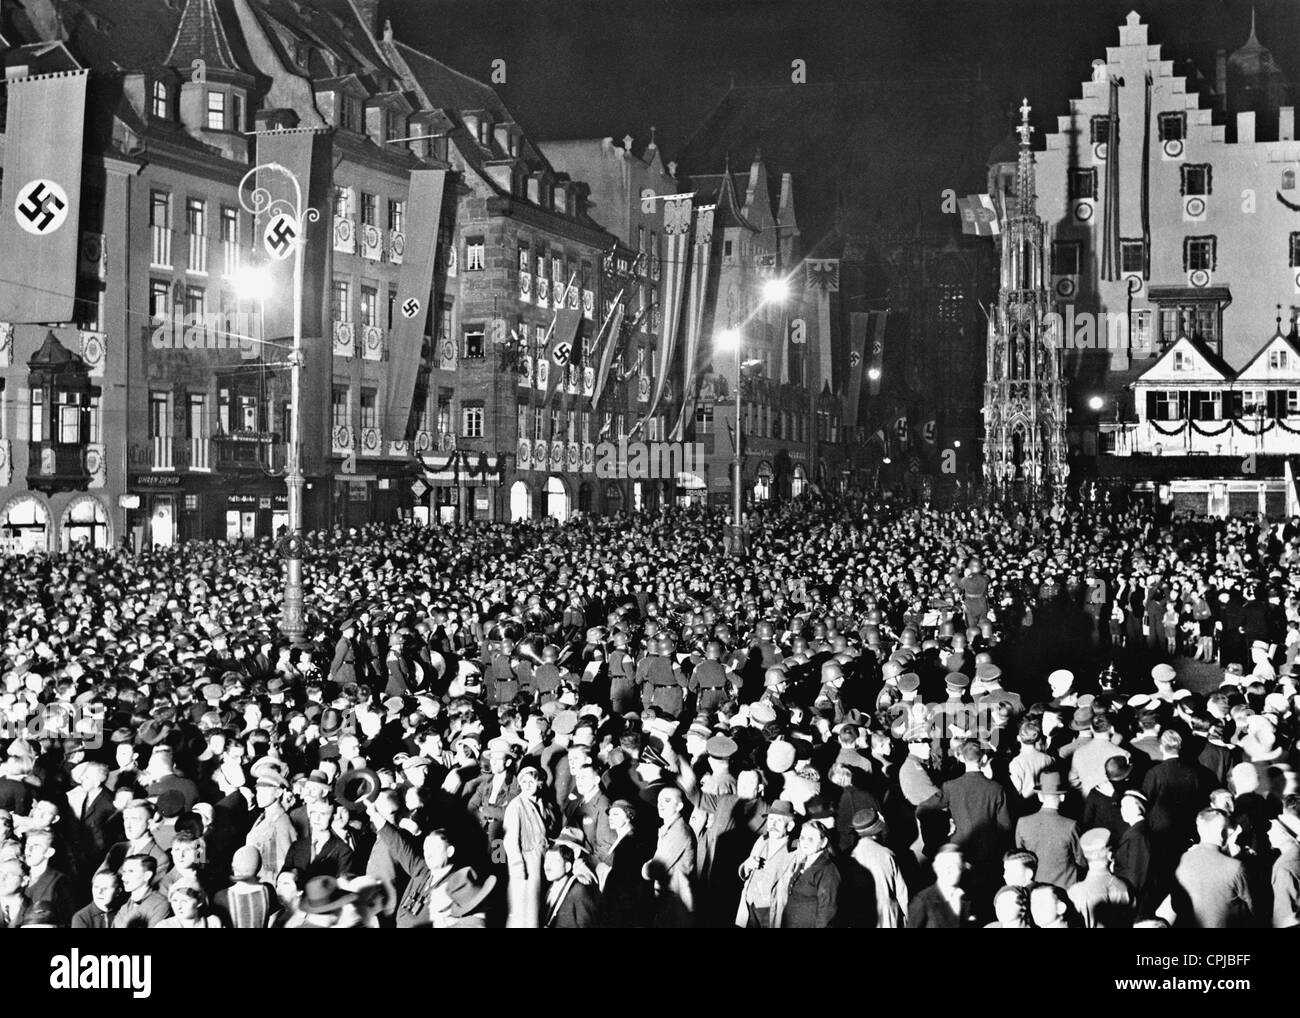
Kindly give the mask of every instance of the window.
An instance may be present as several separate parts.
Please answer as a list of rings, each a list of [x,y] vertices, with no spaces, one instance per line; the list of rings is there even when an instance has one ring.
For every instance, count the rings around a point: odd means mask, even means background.
[[[169,438],[171,434],[171,424],[169,410],[169,395],[166,391],[154,390],[149,393],[150,410],[149,421],[149,434],[152,439]]]
[[[378,324],[378,291],[376,287],[363,284],[360,291],[360,320],[362,325],[369,326],[374,326]]]
[[[44,428],[44,389],[34,388],[31,390],[30,407],[30,441],[39,442],[43,440]]]
[[[186,202],[186,225],[187,231],[190,235],[202,237],[206,235],[206,204],[203,199],[190,197]]]
[[[257,396],[251,394],[241,393],[238,397],[238,416],[236,424],[239,429],[249,432],[259,432],[259,400]]]
[[[462,407],[462,436],[466,438],[483,438],[484,410],[483,405],[467,405]]]
[[[1095,168],[1075,168],[1069,171],[1068,186],[1068,196],[1071,201],[1086,199],[1097,199],[1097,173]]]
[[[385,321],[387,329],[392,330],[394,321],[394,312],[397,295],[397,290],[396,285],[390,283],[387,288],[386,303],[386,312]]]
[[[190,286],[185,288],[184,301],[184,313],[188,316],[196,316],[200,318],[205,314],[206,304],[206,290],[201,287]]]
[[[1269,351],[1268,366],[1271,371],[1287,371],[1290,367],[1288,353],[1285,349],[1277,349]]]
[[[345,322],[351,322],[350,285],[348,281],[335,279],[332,284],[331,299],[332,317],[334,321]]]
[[[345,386],[334,386],[332,390],[331,409],[331,420],[334,428],[350,426],[349,388]]]
[[[714,409],[712,404],[697,404],[695,415],[696,435],[705,435],[713,432],[713,411]]]
[[[483,271],[485,262],[485,239],[481,236],[466,237],[466,271]]]
[[[451,398],[449,394],[439,393],[437,407],[437,429],[439,434],[451,434]]]
[[[1202,236],[1198,237],[1185,237],[1184,242],[1184,271],[1203,270],[1214,271],[1216,264],[1216,238],[1212,236]]]
[[[242,132],[244,127],[243,102],[242,96],[237,93],[232,93],[230,97],[231,112],[230,125],[230,130],[236,132]]]
[[[155,318],[161,318],[170,314],[170,284],[167,280],[151,279],[149,303],[150,315]]]
[[[1158,118],[1159,141],[1172,141],[1185,139],[1186,121],[1185,113],[1181,111],[1161,112]]]
[[[204,437],[207,397],[205,393],[191,392],[187,394],[186,439],[199,439]]]
[[[1197,195],[1204,196],[1212,193],[1212,179],[1211,166],[1207,164],[1185,164],[1180,167],[1181,173],[1181,188],[1180,193],[1185,196]]]
[[[1130,316],[1131,332],[1130,340],[1133,346],[1138,349],[1150,349],[1152,341],[1151,329],[1152,321],[1152,312],[1148,309],[1133,311]]]
[[[238,244],[238,209],[232,206],[223,205],[220,212],[221,220],[221,240],[226,244]]]
[[[527,404],[517,404],[517,431],[519,439],[528,437],[528,428],[529,408]]]
[[[396,110],[390,109],[386,109],[384,113],[384,137],[385,141],[394,141],[402,137],[403,124],[401,115]]]
[[[1161,342],[1165,348],[1183,336],[1204,340],[1217,350],[1220,336],[1220,313],[1217,303],[1210,301],[1160,305]]]
[[[467,326],[464,335],[463,356],[467,359],[481,359],[484,355],[484,341],[485,337],[484,328],[480,325]]]
[[[150,202],[150,226],[166,228],[170,226],[171,196],[169,192],[159,191],[152,191]]]
[[[534,408],[534,422],[533,438],[545,438],[543,431],[544,425],[544,413],[541,406]]]
[[[522,240],[518,242],[518,268],[521,273],[528,273],[531,267],[529,251],[529,246],[526,242]]]
[[[375,194],[362,191],[360,195],[360,222],[364,225],[376,225],[376,215],[377,199]]]
[[[1282,172],[1281,189],[1289,191],[1295,189],[1295,170],[1288,168]]]
[[[215,90],[207,90],[207,110],[206,125],[208,130],[221,131],[226,130],[226,95],[223,91]]]
[[[1293,268],[1300,267],[1300,232],[1291,232],[1289,238],[1289,265]]]
[[[362,388],[360,398],[360,408],[361,428],[374,428],[378,426],[377,400],[377,390],[369,388]]]
[[[337,217],[348,217],[351,213],[351,189],[344,187],[334,187],[334,215]]]
[[[403,232],[404,228],[405,210],[405,201],[389,199],[388,204],[388,230],[396,232]]]
[[[1300,390],[1292,389],[1286,391],[1286,414],[1288,417],[1300,415]]]
[[[1107,115],[1096,115],[1091,118],[1090,125],[1090,137],[1091,143],[1095,144],[1108,142],[1110,129],[1110,117]]]
[[[732,256],[733,246],[733,242],[729,239],[724,240],[724,257],[730,258]]]
[[[1130,273],[1142,273],[1145,265],[1145,245],[1141,239],[1121,239],[1121,272]]]
[[[449,337],[452,333],[452,307],[450,303],[440,301],[439,308],[437,325],[438,329],[437,337],[442,338]]]
[[[1186,351],[1180,350],[1176,350],[1174,354],[1172,367],[1174,371],[1182,371],[1191,370],[1194,366],[1192,357]]]
[[[1077,241],[1058,241],[1052,243],[1052,276],[1065,276],[1078,275],[1080,271],[1081,252],[1082,244]]]
[[[1222,391],[1193,391],[1190,395],[1190,415],[1192,420],[1217,420],[1222,419]]]
[[[169,117],[169,89],[164,81],[154,81],[152,91],[152,114],[156,117],[165,119]]]
[[[339,101],[338,105],[339,115],[339,127],[345,130],[356,131],[360,129],[361,117],[361,106],[358,97],[339,92]]]

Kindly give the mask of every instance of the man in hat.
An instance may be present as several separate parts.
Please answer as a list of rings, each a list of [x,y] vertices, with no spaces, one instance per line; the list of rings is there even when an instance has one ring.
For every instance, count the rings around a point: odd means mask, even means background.
[[[1059,811],[1065,788],[1057,771],[1045,771],[1041,777],[1036,790],[1041,807],[1038,812],[1021,818],[1017,824],[1015,842],[1017,848],[1033,852],[1039,861],[1038,878],[1041,882],[1051,883],[1065,890],[1077,882],[1085,871],[1085,861],[1079,842],[1077,822],[1062,816]]]
[[[771,924],[771,909],[777,886],[788,879],[789,869],[793,866],[795,855],[791,839],[796,823],[793,806],[787,801],[779,800],[771,806],[766,816],[763,836],[755,841],[748,856],[741,864],[738,871],[743,884],[735,925],[744,928],[769,928]]]
[[[868,807],[858,811],[853,818],[853,829],[858,838],[845,873],[846,920],[848,925],[866,928],[900,928],[904,925],[909,905],[909,895],[907,885],[893,852],[882,843],[887,829],[884,819],[878,810]]]
[[[1135,915],[1135,899],[1131,888],[1112,873],[1111,832],[1104,828],[1092,828],[1079,837],[1079,843],[1088,866],[1086,876],[1066,891],[1085,928],[1126,928],[1131,926]]]
[[[336,807],[332,801],[325,799],[317,799],[308,804],[307,813],[309,828],[308,833],[294,841],[286,854],[283,868],[296,870],[308,877],[327,875],[338,878],[350,875],[352,871],[353,851],[332,829]]]
[[[251,825],[245,844],[258,850],[263,864],[258,878],[272,884],[282,869],[291,847],[296,839],[296,833],[282,801],[289,786],[283,774],[273,769],[262,769],[256,779],[255,804],[260,811]]]
[[[909,903],[907,927],[912,928],[968,928],[974,924],[975,916],[970,898],[962,885],[965,878],[966,868],[961,847],[950,843],[942,846],[933,859],[934,882],[912,897]]]
[[[777,928],[829,928],[836,923],[840,907],[840,872],[830,854],[830,833],[823,824],[807,819],[800,830],[793,864],[789,869],[787,879],[776,886],[772,912],[773,926]]]
[[[629,800],[619,799],[612,802],[609,808],[610,827],[614,837],[609,853],[609,864],[596,867],[602,876],[603,892],[602,908],[605,926],[609,928],[641,928],[649,925],[652,906],[648,884],[641,875],[649,852],[635,832],[637,806]]]

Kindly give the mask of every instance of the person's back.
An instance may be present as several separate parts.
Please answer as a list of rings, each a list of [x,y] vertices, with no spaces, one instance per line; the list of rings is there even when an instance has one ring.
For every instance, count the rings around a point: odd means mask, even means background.
[[[1250,900],[1244,867],[1217,847],[1198,843],[1183,855],[1175,874],[1175,887],[1171,896],[1176,916],[1175,925],[1203,928],[1243,927],[1250,916]]]

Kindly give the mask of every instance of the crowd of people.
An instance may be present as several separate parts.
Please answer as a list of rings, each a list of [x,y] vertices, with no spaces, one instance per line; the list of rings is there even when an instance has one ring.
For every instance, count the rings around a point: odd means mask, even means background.
[[[696,508],[630,516],[437,527],[402,524],[307,535],[307,639],[294,644],[278,632],[283,564],[269,543],[191,543],[132,554],[122,549],[8,557],[0,571],[0,927],[748,927],[1300,927],[1300,799],[1293,776],[1300,730],[1300,520],[1208,519],[1109,505],[902,507],[851,499],[801,500],[752,513],[741,554],[730,547],[725,517]]]

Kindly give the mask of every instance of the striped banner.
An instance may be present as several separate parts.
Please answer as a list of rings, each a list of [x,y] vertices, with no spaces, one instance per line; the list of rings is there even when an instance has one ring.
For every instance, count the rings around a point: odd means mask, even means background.
[[[690,292],[687,313],[686,351],[684,358],[685,380],[681,410],[676,424],[670,436],[670,441],[682,441],[687,421],[692,419],[695,411],[695,384],[698,376],[704,317],[707,304],[707,288],[713,235],[715,206],[703,206],[696,210]]]
[[[663,396],[675,348],[682,305],[685,278],[688,270],[688,253],[691,229],[692,198],[665,199],[664,206],[664,256],[662,298],[663,314],[653,390],[646,413],[633,429],[629,437],[635,437],[647,420],[654,415]]]

